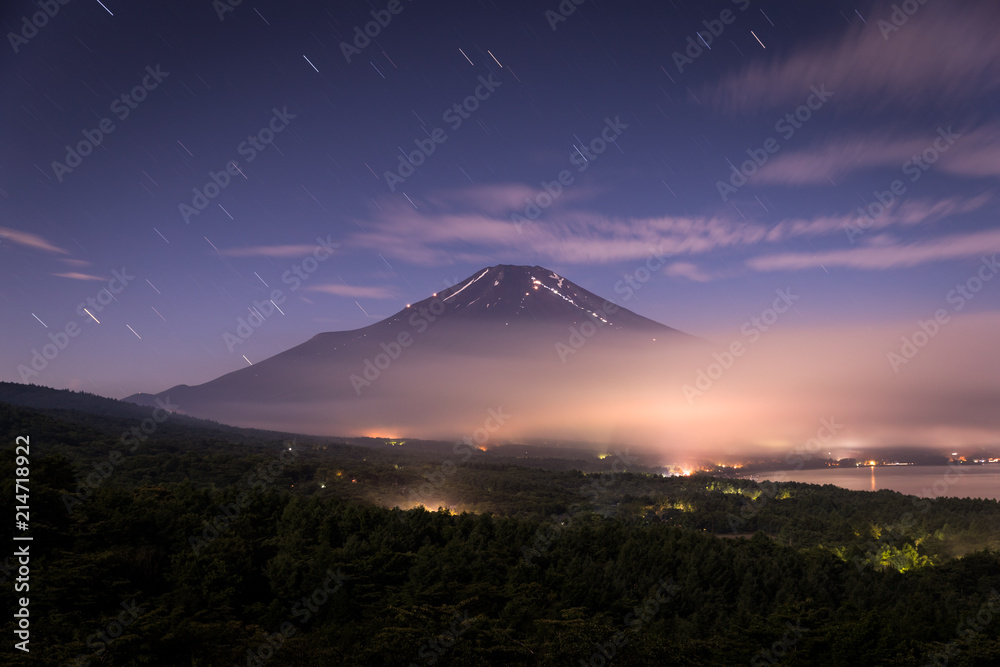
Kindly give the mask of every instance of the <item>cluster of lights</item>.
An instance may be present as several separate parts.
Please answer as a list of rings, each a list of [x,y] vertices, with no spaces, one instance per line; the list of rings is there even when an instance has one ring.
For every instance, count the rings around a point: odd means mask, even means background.
[[[602,317],[598,314],[575,303],[573,299],[562,294],[562,293],[555,289],[546,285],[536,278],[532,277],[532,282],[536,291],[540,285],[576,307],[581,309],[593,316],[599,319],[606,324],[610,324],[610,322]],[[560,285],[562,281],[560,277]]]
[[[855,465],[858,467],[893,466],[910,466],[915,464],[908,462],[867,460],[869,461],[859,462]]]

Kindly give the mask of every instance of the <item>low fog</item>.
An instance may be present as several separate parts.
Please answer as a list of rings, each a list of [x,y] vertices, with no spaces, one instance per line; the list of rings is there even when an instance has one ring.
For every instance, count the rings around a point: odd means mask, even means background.
[[[662,339],[598,328],[587,337],[566,329],[524,327],[494,338],[471,329],[453,338],[428,334],[399,349],[396,359],[376,358],[385,342],[366,336],[362,343],[275,363],[277,357],[240,372],[234,402],[202,399],[220,390],[219,381],[170,396],[186,412],[241,425],[325,435],[406,437],[451,440],[468,437],[481,447],[525,441],[587,441],[597,450],[622,445],[662,452],[665,462],[689,457],[735,461],[748,455],[777,454],[804,449],[811,438],[815,456],[840,458],[875,448],[911,446],[940,450],[1000,444],[1000,355],[995,351],[1000,315],[983,314],[953,317],[936,328],[912,322],[816,330],[777,327],[754,338],[737,331],[717,332],[701,340],[679,336]]]

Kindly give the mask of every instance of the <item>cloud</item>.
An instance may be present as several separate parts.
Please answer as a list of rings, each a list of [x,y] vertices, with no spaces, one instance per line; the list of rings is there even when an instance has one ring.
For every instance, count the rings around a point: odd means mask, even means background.
[[[918,329],[913,320],[853,325],[828,325],[820,328],[794,327],[791,322],[777,324],[752,345],[752,352],[736,359],[730,368],[685,410],[677,412],[676,426],[688,432],[690,437],[735,442],[773,443],[778,450],[798,448],[815,434],[822,416],[843,426],[832,446],[854,443],[863,447],[910,445],[945,447],[949,443],[995,442],[1000,413],[990,408],[1000,397],[1000,358],[993,352],[1000,313],[952,313],[950,318],[916,355],[894,366],[890,354],[900,355],[904,337],[911,340]],[[739,332],[719,333],[719,341],[740,340]],[[942,294],[940,306],[952,311]],[[714,360],[707,353],[701,367]],[[695,374],[685,381],[694,384]]]
[[[792,252],[755,257],[747,261],[748,267],[761,271],[790,270],[834,266],[871,270],[909,267],[931,262],[977,257],[1000,252],[1000,230],[995,229],[972,233],[948,236],[932,240],[905,244],[893,243],[867,247],[811,253]]]
[[[890,107],[925,106],[930,99],[937,103],[958,105],[1000,87],[1000,40],[996,39],[999,11],[995,3],[936,2],[923,5],[897,30],[884,30],[885,21],[891,23],[894,4],[881,3],[868,15],[866,23],[856,25],[839,37],[826,43],[801,49],[787,57],[761,58],[704,92],[717,107],[732,112],[742,112],[800,105],[810,86],[824,84],[833,92],[838,105],[862,106],[869,110]]]
[[[944,154],[942,161],[942,166],[945,170],[955,174],[973,177],[1000,177],[1000,125],[983,126],[970,133],[962,140],[961,150],[957,150],[952,154]]]
[[[365,230],[352,236],[347,243],[356,248],[369,249],[416,265],[439,266],[460,263],[480,264],[519,263],[603,264],[641,260],[653,254],[700,255],[722,249],[744,249],[756,246],[840,234],[857,221],[857,211],[778,220],[772,223],[734,220],[724,216],[668,216],[637,218],[613,218],[591,212],[550,209],[540,218],[519,227],[508,218],[482,211],[479,200],[469,197],[467,208],[460,210],[451,202],[445,210],[425,200],[418,200],[418,208],[390,201],[382,204],[375,219],[363,221]],[[980,208],[992,198],[986,194],[971,198],[955,197],[939,200],[909,200],[893,204],[865,229],[880,229],[895,226],[912,226]],[[702,275],[682,266],[689,279]],[[461,201],[461,197],[450,197],[449,202]],[[495,211],[493,202],[483,205]]]
[[[485,214],[501,216],[513,211],[523,211],[529,200],[533,200],[545,191],[519,183],[501,183],[488,185],[475,185],[460,189],[442,190],[435,191],[424,198],[427,203],[442,211],[465,210],[474,207]],[[563,188],[562,192],[553,201],[552,207],[558,208],[573,202],[588,200],[598,195],[600,191],[591,186],[577,186],[570,188]]]
[[[453,346],[416,342],[391,368],[392,378],[364,388],[366,400],[357,400],[348,383],[330,381],[357,370],[349,360],[307,360],[292,373],[301,392],[264,397],[248,411],[220,404],[216,413],[200,415],[244,426],[322,434],[358,435],[376,433],[451,440],[482,426],[486,406],[502,405],[502,411],[512,417],[491,439],[493,443],[546,439],[657,448],[667,461],[685,453],[699,457],[724,451],[739,455],[802,449],[825,422],[838,424],[831,448],[913,445],[937,448],[996,441],[1000,425],[1000,355],[996,355],[996,333],[1000,328],[1000,313],[952,313],[949,320],[903,364],[888,356],[900,353],[903,336],[911,340],[920,329],[914,320],[847,324],[834,322],[815,327],[799,326],[791,313],[752,339],[736,325],[705,333],[719,343],[688,346],[681,340],[654,350],[637,339],[617,338],[604,347],[600,332],[578,350],[570,363],[561,363],[551,347],[551,330],[528,327],[510,335],[516,355],[470,354],[457,363]],[[745,354],[728,353],[740,341]],[[426,391],[432,377],[434,392]]]
[[[707,282],[711,280],[711,276],[705,273],[694,264],[685,262],[676,262],[667,266],[664,271],[665,274],[672,277],[682,277],[695,282]]]
[[[107,280],[106,278],[75,272],[70,272],[66,273],[55,273],[50,275],[59,277],[77,280],[94,281],[102,281]]]
[[[826,216],[822,215],[812,218],[793,218],[779,221],[771,226],[767,236],[768,241],[775,242],[797,238],[816,237],[845,232],[849,229],[870,231],[884,229],[896,226],[907,227],[932,223],[949,217],[978,210],[994,199],[989,192],[972,197],[957,196],[944,199],[907,199],[895,198],[881,214],[866,211],[864,206],[860,207],[864,213],[863,223],[859,225],[859,215],[857,209],[852,213]]]
[[[994,199],[991,193],[986,192],[970,198],[960,197],[955,197],[939,200],[933,200],[917,199],[904,201],[895,208],[894,218],[897,223],[903,225],[912,225],[939,220],[954,215],[963,214],[978,210]]]
[[[306,291],[313,291],[326,293],[344,297],[357,298],[386,299],[391,299],[396,297],[395,293],[390,287],[370,286],[355,286],[340,284],[316,284],[305,287]]]
[[[933,170],[969,177],[1000,177],[1000,125],[989,125],[969,131],[951,132],[951,126],[940,127],[940,132],[929,132],[924,135],[902,138],[888,136],[883,132],[838,139],[816,147],[794,152],[784,152],[775,156],[749,179],[755,184],[808,185],[819,184],[832,185],[854,171],[882,167],[892,167],[898,170],[905,183],[918,173],[922,175],[924,170],[912,161],[918,157]],[[955,142],[948,145],[943,136],[948,136]]]
[[[66,250],[55,245],[38,235],[5,227],[0,227],[0,241],[11,242],[27,247],[54,253],[63,254],[70,254]]]
[[[316,245],[274,245],[272,246],[256,246],[232,248],[220,250],[221,255],[233,257],[279,257],[283,258],[292,257],[299,257],[312,254],[316,249]]]
[[[508,219],[489,215],[478,210],[442,211],[422,201],[420,208],[391,204],[384,207],[376,220],[365,224],[367,231],[357,233],[349,242],[353,246],[375,250],[385,255],[428,266],[457,263],[491,263],[497,260],[506,260],[522,263],[529,258],[573,264],[604,263],[642,259],[653,253],[681,254],[705,252],[715,248],[760,242],[767,233],[767,226],[752,224],[738,224],[719,217],[690,217],[672,216],[642,219],[614,219],[591,213],[568,211],[547,213],[542,219],[518,227]]]

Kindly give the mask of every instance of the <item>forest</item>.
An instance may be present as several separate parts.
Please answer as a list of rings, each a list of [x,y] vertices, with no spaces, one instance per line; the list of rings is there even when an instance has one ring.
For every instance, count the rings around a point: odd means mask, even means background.
[[[411,452],[397,443],[363,447],[326,439],[245,430],[169,415],[135,432],[152,411],[91,396],[9,385],[0,386],[1,482],[5,499],[15,497],[15,438],[30,436],[31,591],[14,593],[17,563],[7,554],[0,562],[5,609],[30,596],[30,654],[14,649],[16,619],[5,617],[4,665],[1000,665],[1000,503],[992,500],[911,497],[888,491],[855,493],[834,487],[694,476],[667,477],[608,458],[574,470],[485,453]],[[12,516],[3,529],[9,546],[14,534]]]

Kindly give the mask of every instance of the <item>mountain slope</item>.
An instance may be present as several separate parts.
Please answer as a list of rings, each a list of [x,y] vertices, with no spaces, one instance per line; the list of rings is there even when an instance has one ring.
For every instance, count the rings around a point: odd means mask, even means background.
[[[455,285],[370,326],[352,331],[321,333],[301,345],[198,386],[179,385],[157,395],[137,394],[125,400],[145,404],[166,396],[184,412],[233,424],[324,434],[400,434],[433,437],[456,435],[480,421],[488,407],[523,403],[521,399],[557,393],[570,400],[607,386],[610,376],[646,376],[660,366],[651,360],[700,340],[619,307],[543,267],[500,265],[482,269]]]

